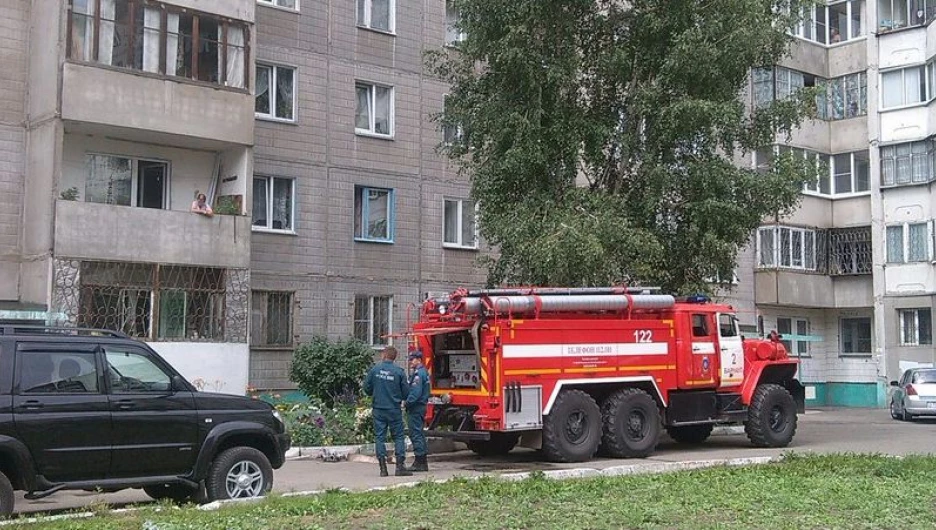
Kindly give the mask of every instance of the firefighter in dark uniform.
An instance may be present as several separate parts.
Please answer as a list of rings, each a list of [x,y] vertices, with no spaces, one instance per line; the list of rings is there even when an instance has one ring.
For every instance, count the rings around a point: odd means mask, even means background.
[[[409,435],[412,442],[415,455],[415,461],[409,471],[419,471],[428,472],[427,453],[427,447],[424,429],[424,423],[428,401],[430,393],[428,373],[424,366],[422,352],[417,350],[410,353],[409,358],[411,373],[409,381],[409,392],[406,402]]]
[[[390,429],[395,445],[396,476],[411,476],[412,472],[405,467],[405,437],[402,413],[402,407],[409,393],[409,387],[405,371],[395,364],[397,350],[392,346],[387,346],[382,353],[382,361],[376,364],[366,376],[364,387],[366,395],[373,397],[373,417],[376,435],[376,451],[380,468],[380,476],[388,476],[386,461],[387,457],[385,444],[388,427]]]

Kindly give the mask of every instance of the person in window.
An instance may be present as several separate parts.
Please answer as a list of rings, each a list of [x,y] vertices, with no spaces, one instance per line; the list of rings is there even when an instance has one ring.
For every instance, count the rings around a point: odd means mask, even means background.
[[[837,28],[831,28],[830,37],[830,42],[833,43],[837,43],[841,41],[841,37],[839,32]]]
[[[207,204],[206,199],[206,195],[202,193],[198,193],[196,200],[192,203],[191,207],[191,211],[209,217],[213,216],[213,211],[211,207]]]

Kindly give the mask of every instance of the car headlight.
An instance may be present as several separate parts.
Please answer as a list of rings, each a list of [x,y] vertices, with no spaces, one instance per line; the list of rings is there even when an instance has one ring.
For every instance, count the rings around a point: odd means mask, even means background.
[[[274,409],[273,408],[272,413],[273,417],[282,425],[283,425],[285,429],[285,422],[282,416],[278,410]]]

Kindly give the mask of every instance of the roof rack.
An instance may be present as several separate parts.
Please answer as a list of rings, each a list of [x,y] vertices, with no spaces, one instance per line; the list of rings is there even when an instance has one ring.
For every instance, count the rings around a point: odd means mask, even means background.
[[[132,338],[123,332],[105,329],[93,328],[65,327],[5,324],[0,326],[0,335],[25,334],[43,335],[41,334],[58,335],[99,336],[115,338]]]

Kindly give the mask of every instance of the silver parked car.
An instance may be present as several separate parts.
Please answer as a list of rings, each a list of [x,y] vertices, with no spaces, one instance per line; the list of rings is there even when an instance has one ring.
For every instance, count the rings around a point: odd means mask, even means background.
[[[891,381],[890,385],[894,387],[891,397],[890,410],[892,418],[910,422],[917,416],[936,416],[936,368],[913,368],[905,371],[899,381]]]

